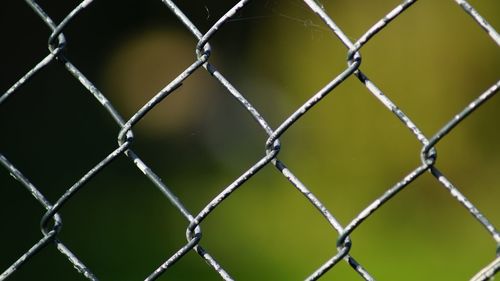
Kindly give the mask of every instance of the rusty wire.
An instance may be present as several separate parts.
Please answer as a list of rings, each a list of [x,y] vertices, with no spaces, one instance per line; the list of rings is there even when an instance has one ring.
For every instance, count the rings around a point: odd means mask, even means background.
[[[105,167],[120,155],[126,155],[135,166],[166,196],[188,223],[186,244],[166,258],[145,280],[155,280],[182,258],[188,251],[195,251],[223,280],[234,280],[227,269],[202,247],[202,223],[209,215],[249,179],[267,165],[273,165],[319,212],[327,221],[338,235],[337,250],[330,259],[317,267],[306,280],[317,280],[343,259],[365,280],[376,280],[350,253],[352,243],[349,237],[363,222],[406,187],[423,174],[429,172],[489,233],[497,245],[497,256],[491,263],[481,268],[471,280],[489,280],[500,270],[500,234],[488,220],[437,167],[435,145],[472,113],[496,94],[500,86],[500,80],[489,87],[440,129],[429,137],[424,135],[417,125],[361,70],[361,51],[363,46],[417,1],[413,0],[403,1],[372,26],[357,41],[352,41],[336,23],[319,3],[313,0],[304,0],[305,4],[317,15],[346,48],[347,62],[345,69],[311,97],[273,129],[254,106],[244,96],[210,61],[211,52],[210,41],[238,11],[244,8],[251,1],[242,0],[229,9],[208,31],[202,32],[172,0],[161,0],[198,42],[194,48],[198,57],[192,64],[171,81],[128,120],[124,120],[112,104],[76,66],[64,56],[66,40],[63,32],[68,23],[76,19],[82,10],[88,8],[93,0],[84,0],[77,6],[59,23],[55,23],[42,7],[32,0],[25,1],[52,32],[48,39],[49,53],[0,97],[1,105],[35,75],[51,63],[62,63],[66,69],[105,109],[120,128],[117,147],[77,181],[55,202],[49,202],[34,184],[9,160],[0,153],[0,161],[12,176],[23,185],[46,210],[41,220],[41,239],[0,275],[0,280],[7,280],[21,267],[46,247],[55,246],[88,280],[99,280],[91,271],[61,240],[58,235],[61,231],[62,221],[58,213],[96,174],[105,171]],[[292,172],[278,157],[280,150],[279,138],[304,115],[345,80],[354,75],[378,101],[396,116],[399,120],[421,144],[420,164],[371,203],[346,225],[342,225],[320,200]],[[198,213],[191,213],[176,196],[133,150],[134,135],[131,130],[153,108],[179,87],[185,79],[199,69],[205,69],[232,95],[253,118],[268,137],[261,158],[221,191]],[[457,4],[485,31],[496,44],[500,46],[500,35],[467,1],[455,0]]]

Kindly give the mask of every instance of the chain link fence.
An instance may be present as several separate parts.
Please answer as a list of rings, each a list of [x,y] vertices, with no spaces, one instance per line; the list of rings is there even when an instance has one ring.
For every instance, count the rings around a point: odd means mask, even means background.
[[[68,25],[78,20],[84,10],[94,8],[92,0],[84,0],[59,21],[54,20],[44,6],[30,0],[25,0],[32,11],[52,32],[48,40],[49,52],[23,76],[0,96],[0,104],[7,104],[20,89],[30,84],[33,77],[42,73],[52,64],[62,64],[67,71],[98,103],[119,128],[118,145],[68,188],[54,201],[49,201],[40,188],[30,181],[30,175],[23,172],[16,160],[0,153],[0,161],[11,176],[25,188],[46,211],[40,222],[41,238],[9,265],[0,276],[0,280],[17,280],[15,275],[35,257],[53,246],[88,280],[100,280],[93,270],[77,252],[72,251],[64,241],[60,212],[71,203],[97,174],[106,173],[108,166],[121,156],[127,156],[129,163],[139,169],[150,182],[149,187],[159,189],[189,224],[186,230],[186,243],[173,252],[166,255],[164,260],[152,270],[145,280],[155,280],[162,276],[168,277],[169,270],[178,262],[182,261],[188,252],[195,251],[221,279],[228,280],[238,279],[223,262],[219,262],[216,256],[203,247],[202,230],[203,222],[220,206],[229,200],[238,189],[245,188],[247,181],[267,166],[274,166],[289,183],[303,195],[305,204],[311,204],[334,230],[337,250],[326,260],[310,273],[306,280],[318,280],[327,272],[335,270],[338,263],[344,261],[364,280],[375,280],[376,276],[355,259],[351,250],[354,244],[351,240],[352,234],[390,200],[398,200],[398,194],[424,174],[430,173],[443,188],[477,220],[477,228],[484,228],[498,248],[492,249],[491,263],[483,265],[470,280],[492,280],[500,268],[500,235],[496,228],[444,173],[438,167],[436,145],[473,113],[491,100],[500,88],[500,80],[488,87],[459,112],[452,116],[446,124],[430,135],[424,134],[418,125],[362,70],[362,49],[370,41],[385,30],[387,26],[411,9],[417,1],[407,0],[397,5],[354,41],[319,2],[312,0],[303,0],[304,5],[322,21],[321,28],[325,29],[345,46],[347,63],[343,71],[313,94],[290,115],[282,118],[278,126],[272,127],[270,123],[239,89],[212,62],[211,40],[249,5],[250,0],[242,0],[232,6],[205,32],[200,29],[192,18],[173,1],[167,0],[160,1],[166,6],[164,13],[170,11],[183,26],[186,34],[190,34],[198,43],[191,48],[198,54],[190,65],[169,82],[165,81],[165,86],[127,120],[101,90],[65,54],[67,40],[64,34]],[[335,214],[335,206],[326,206],[319,197],[312,192],[306,181],[301,181],[279,158],[281,151],[280,138],[315,106],[319,104],[340,85],[346,80],[355,78],[378,100],[379,104],[394,115],[394,120],[400,122],[421,145],[420,162],[412,171],[388,188],[346,224],[340,223]],[[241,110],[248,112],[267,137],[261,157],[229,184],[220,188],[219,193],[208,202],[200,211],[190,210],[139,155],[134,149],[135,136],[132,129],[160,103],[168,103],[170,95],[178,90],[195,72],[206,71],[231,96],[241,104]],[[500,35],[467,1],[454,0],[463,10],[463,16],[477,25],[477,32],[485,32],[498,48],[500,44]],[[18,187],[14,180],[1,187],[8,191]],[[208,17],[214,17],[206,7]]]

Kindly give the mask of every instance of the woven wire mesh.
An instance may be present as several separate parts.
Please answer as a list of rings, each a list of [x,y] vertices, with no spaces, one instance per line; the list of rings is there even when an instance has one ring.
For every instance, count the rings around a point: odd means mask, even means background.
[[[74,79],[80,83],[82,88],[94,97],[110,119],[114,120],[119,129],[117,136],[118,144],[104,157],[53,201],[48,200],[40,188],[30,181],[30,175],[24,173],[15,160],[0,153],[0,161],[11,176],[23,186],[46,211],[41,220],[41,235],[38,241],[23,253],[0,276],[0,280],[16,280],[16,272],[22,270],[33,258],[51,247],[55,247],[77,271],[91,281],[99,278],[80,256],[65,243],[60,212],[67,208],[97,174],[106,173],[108,167],[121,156],[126,156],[129,165],[135,166],[148,179],[150,188],[158,189],[184,218],[188,225],[186,232],[187,242],[174,251],[165,255],[165,259],[145,276],[145,280],[154,280],[162,276],[168,277],[168,273],[175,264],[185,259],[187,253],[194,251],[224,280],[239,279],[231,274],[232,270],[217,260],[217,256],[203,247],[202,229],[203,223],[220,206],[229,201],[237,189],[245,188],[249,180],[267,166],[274,166],[293,188],[297,189],[305,199],[303,204],[311,204],[331,226],[337,249],[332,251],[331,257],[311,271],[306,280],[316,280],[335,268],[343,259],[363,280],[375,280],[376,276],[364,267],[367,262],[358,262],[351,250],[354,244],[351,240],[351,235],[389,201],[398,199],[399,193],[424,174],[430,173],[443,188],[477,220],[477,227],[485,230],[496,245],[496,252],[492,249],[491,263],[484,265],[471,280],[489,280],[500,270],[500,235],[494,226],[460,190],[450,178],[438,168],[436,145],[473,113],[491,100],[500,88],[500,80],[494,83],[472,100],[443,126],[429,135],[424,134],[418,125],[373,81],[362,70],[362,51],[364,46],[383,32],[391,24],[413,7],[418,1],[404,1],[397,5],[354,41],[321,3],[311,0],[304,0],[305,7],[315,14],[322,23],[321,28],[328,30],[329,34],[344,45],[347,59],[345,68],[329,82],[322,86],[288,116],[282,116],[278,125],[273,127],[260,111],[213,63],[210,41],[252,2],[243,0],[230,7],[206,32],[199,29],[193,19],[173,1],[163,0],[166,13],[171,12],[184,27],[186,34],[190,34],[197,42],[191,46],[197,55],[191,64],[170,81],[127,120],[118,109],[84,72],[65,55],[66,45],[65,29],[73,22],[78,20],[84,10],[94,8],[91,0],[82,1],[59,21],[55,21],[43,6],[34,1],[25,0],[32,11],[51,31],[48,41],[49,52],[24,75],[0,96],[0,104],[6,104],[37,75],[53,64],[61,64],[73,78],[63,77],[59,79]],[[421,154],[416,156],[421,162],[403,177],[388,187],[347,223],[340,223],[335,214],[335,206],[326,206],[318,196],[286,166],[279,156],[286,148],[281,148],[280,139],[329,94],[333,92],[348,79],[356,79],[378,100],[379,104],[394,115],[394,122],[399,122],[409,130],[409,134],[421,144]],[[159,104],[169,102],[169,95],[177,91],[195,72],[207,71],[226,93],[238,101],[241,109],[249,113],[265,135],[265,147],[260,157],[242,173],[234,177],[231,183],[220,188],[217,194],[200,211],[190,210],[184,204],[134,149],[135,136],[132,130]],[[462,8],[464,17],[478,26],[477,32],[486,32],[493,44],[500,45],[500,35],[467,1],[456,0],[455,4]],[[8,190],[17,188],[16,183],[12,181],[1,187]],[[208,17],[214,17],[207,7]]]

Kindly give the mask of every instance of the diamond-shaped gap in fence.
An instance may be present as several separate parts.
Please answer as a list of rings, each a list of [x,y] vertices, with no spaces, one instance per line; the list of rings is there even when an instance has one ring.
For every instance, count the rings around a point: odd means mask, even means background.
[[[459,111],[497,79],[496,74],[499,68],[492,63],[491,57],[498,57],[497,48],[490,38],[479,33],[479,27],[461,28],[461,26],[475,22],[460,9],[453,9],[454,1],[444,1],[449,3],[437,3],[419,2],[408,9],[403,17],[399,18],[388,29],[381,32],[362,48],[363,62],[361,68],[382,91],[408,115],[413,119],[428,136],[442,126],[451,116]],[[477,59],[478,49],[489,55]],[[443,22],[443,17],[449,19]]]
[[[111,121],[103,121],[103,112],[101,107],[81,84],[58,62],[54,62],[43,69],[17,91],[3,104],[1,128],[5,135],[1,140],[3,152],[14,162],[19,163],[26,175],[40,186],[41,190],[50,200],[54,200],[61,195],[66,188],[95,164],[107,155],[115,146],[114,132],[105,129],[113,125]],[[72,161],[77,157],[79,161]]]
[[[364,93],[364,86],[360,84],[352,77],[340,86],[292,127],[280,138],[283,146],[280,157],[327,207],[344,223],[351,219],[364,207],[387,188],[393,182],[398,180],[420,163],[420,159],[413,156],[419,154],[420,146],[411,134],[384,108],[374,99]],[[379,165],[380,161],[384,161],[384,165]]]
[[[178,131],[148,132],[146,127],[141,131],[141,122],[150,122],[147,115],[137,125],[136,135],[132,148],[180,199],[192,213],[198,211],[229,183],[249,166],[253,164],[264,153],[262,144],[265,140],[265,136],[247,112],[241,110],[241,106],[217,83],[212,78],[202,82],[205,87],[192,92],[188,91],[189,84],[201,82],[191,76],[185,80],[184,84],[162,102],[163,108],[153,108],[151,114],[156,110],[179,110],[179,100],[171,100],[175,95],[182,99],[194,100],[201,96],[204,101],[203,107],[197,112],[187,103],[180,104],[187,115],[193,115],[195,122]],[[208,75],[204,70],[200,69],[198,75]],[[179,228],[186,226],[184,221]],[[174,120],[180,122],[184,120]]]

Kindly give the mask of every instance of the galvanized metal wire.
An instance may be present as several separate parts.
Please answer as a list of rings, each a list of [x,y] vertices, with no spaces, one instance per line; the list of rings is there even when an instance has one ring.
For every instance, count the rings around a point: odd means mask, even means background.
[[[313,0],[303,1],[338,39],[346,47],[347,61],[346,68],[314,94],[274,129],[268,122],[234,85],[222,74],[210,60],[212,51],[209,42],[237,12],[245,8],[250,0],[242,0],[231,7],[206,32],[202,32],[176,4],[174,0],[161,0],[167,7],[198,42],[193,48],[197,54],[196,60],[145,104],[129,119],[125,120],[108,99],[64,54],[66,43],[64,32],[67,25],[78,18],[81,11],[91,6],[93,0],[84,0],[57,24],[35,0],[25,0],[26,4],[53,31],[48,39],[49,53],[4,93],[0,97],[0,106],[13,95],[34,76],[43,71],[49,64],[62,63],[67,71],[93,96],[120,128],[117,147],[71,186],[54,202],[49,202],[41,192],[15,164],[16,160],[10,160],[0,153],[0,162],[15,179],[21,183],[46,210],[41,220],[41,239],[0,274],[0,280],[15,280],[14,273],[47,247],[56,247],[80,273],[90,280],[99,280],[97,276],[63,242],[59,236],[62,229],[62,220],[58,213],[97,174],[106,172],[106,167],[122,154],[146,176],[151,184],[162,192],[189,224],[186,234],[187,242],[154,269],[144,280],[155,280],[167,271],[190,251],[195,251],[223,280],[232,280],[237,277],[230,276],[231,269],[225,267],[202,247],[202,224],[205,219],[265,166],[272,165],[316,208],[337,234],[337,251],[305,279],[316,281],[343,259],[365,280],[376,280],[350,253],[352,242],[349,236],[373,214],[421,175],[428,172],[448,191],[450,195],[465,208],[490,235],[497,245],[496,254],[491,263],[483,266],[471,280],[490,280],[500,269],[500,234],[495,227],[458,188],[451,180],[438,169],[436,145],[467,117],[498,93],[500,86],[500,80],[481,93],[434,134],[427,137],[415,122],[393,102],[361,69],[361,51],[367,43],[414,4],[416,0],[403,1],[372,26],[356,41],[352,41],[321,5]],[[399,120],[421,144],[421,163],[367,206],[345,225],[341,224],[334,215],[278,157],[280,152],[280,138],[310,110],[351,76],[355,76],[377,100]],[[200,69],[204,69],[241,104],[242,108],[247,111],[268,137],[265,143],[265,149],[259,159],[231,183],[223,188],[201,211],[194,213],[187,208],[133,149],[134,135],[131,130],[156,106],[181,86],[184,80]],[[486,32],[495,43],[500,46],[500,35],[467,1],[455,0],[465,13]]]

